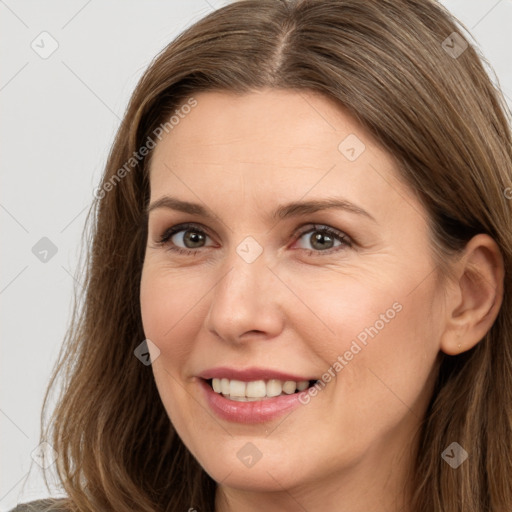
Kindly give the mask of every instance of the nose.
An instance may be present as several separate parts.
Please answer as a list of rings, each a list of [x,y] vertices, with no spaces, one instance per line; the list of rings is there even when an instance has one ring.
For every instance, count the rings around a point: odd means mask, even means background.
[[[265,340],[275,338],[283,330],[284,322],[284,305],[286,304],[285,287],[269,267],[264,251],[255,261],[249,262],[233,250],[225,262],[223,276],[214,287],[211,293],[210,306],[205,321],[206,329],[227,343],[238,345],[254,339]]]

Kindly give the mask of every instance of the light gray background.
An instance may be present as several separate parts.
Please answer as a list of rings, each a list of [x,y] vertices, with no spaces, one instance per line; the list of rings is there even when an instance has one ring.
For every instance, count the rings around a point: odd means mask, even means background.
[[[38,446],[40,410],[45,389],[70,319],[75,272],[86,214],[101,175],[111,143],[131,93],[143,71],[155,55],[182,30],[212,10],[226,4],[227,0],[164,1],[104,0],[0,1],[0,35],[1,69],[0,77],[2,181],[0,192],[0,209],[2,258],[0,280],[1,326],[0,451],[0,510],[6,511],[23,501],[48,496],[39,467],[30,456]],[[495,71],[510,104],[512,96],[512,0],[444,0],[444,4],[468,27]],[[31,250],[42,237],[50,238],[58,252],[44,263]],[[32,42],[41,52],[50,50],[52,42],[49,36],[39,36],[46,30],[58,44],[57,50],[45,60],[31,48]]]

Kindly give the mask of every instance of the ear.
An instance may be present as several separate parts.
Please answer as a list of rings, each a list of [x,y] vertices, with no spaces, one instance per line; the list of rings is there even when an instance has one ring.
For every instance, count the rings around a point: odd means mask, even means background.
[[[498,246],[492,238],[485,234],[478,234],[469,241],[461,257],[455,265],[457,279],[447,296],[446,309],[447,322],[441,338],[440,350],[449,355],[457,355],[474,347],[489,331],[497,316],[503,299],[504,261]]]

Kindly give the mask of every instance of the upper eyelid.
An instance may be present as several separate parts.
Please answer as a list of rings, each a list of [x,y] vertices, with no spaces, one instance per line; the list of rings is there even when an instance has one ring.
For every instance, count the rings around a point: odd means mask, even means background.
[[[180,232],[195,229],[203,233],[211,238],[213,238],[208,229],[200,224],[192,223],[180,223],[182,224],[177,224],[169,227],[163,230],[159,236],[159,238],[163,238],[169,233],[171,237]]]

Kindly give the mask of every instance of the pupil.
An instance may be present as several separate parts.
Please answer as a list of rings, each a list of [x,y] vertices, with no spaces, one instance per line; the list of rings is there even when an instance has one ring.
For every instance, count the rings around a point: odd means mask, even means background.
[[[321,233],[317,233],[317,234],[312,235],[312,238],[311,243],[314,248],[317,242],[320,242],[318,249],[325,249],[325,242],[327,239],[327,244],[332,243],[332,239],[329,235]]]
[[[189,242],[191,243],[193,248],[196,244],[200,245],[204,238],[203,235],[196,232],[190,231],[189,231],[185,233],[184,239],[185,243]]]

